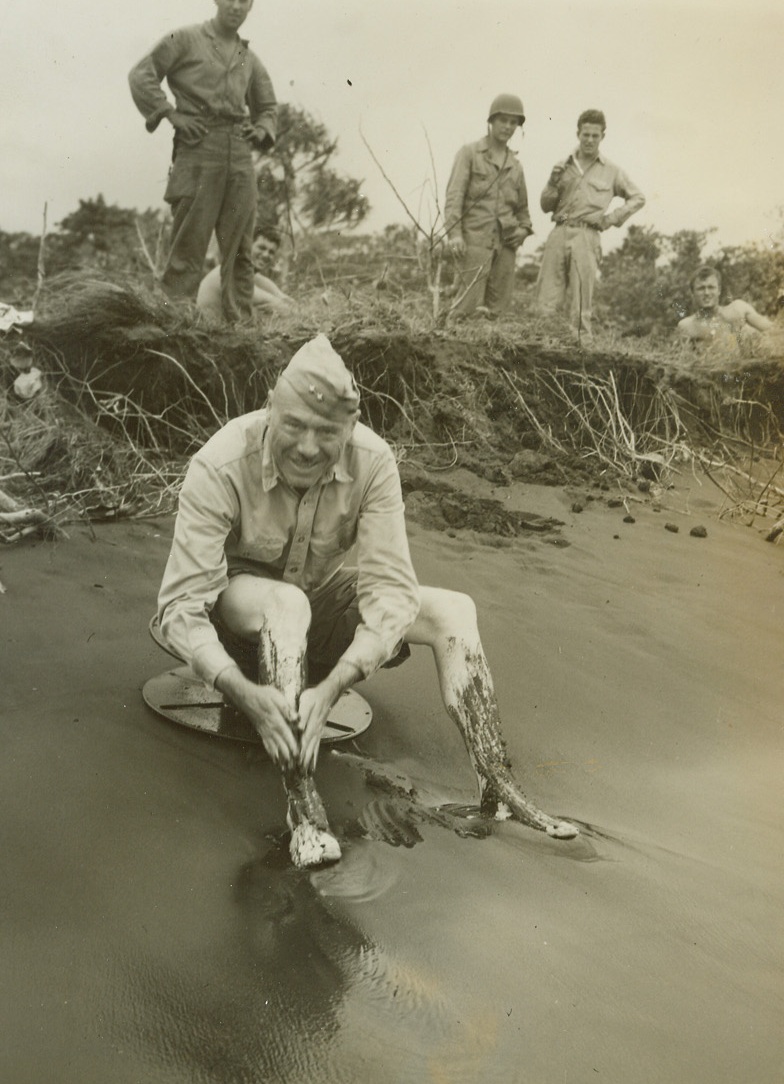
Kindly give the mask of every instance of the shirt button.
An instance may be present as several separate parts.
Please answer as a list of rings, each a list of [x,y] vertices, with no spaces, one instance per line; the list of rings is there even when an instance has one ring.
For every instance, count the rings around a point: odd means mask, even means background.
[[[296,540],[300,543],[304,542],[305,538],[305,536],[303,535],[299,535]]]
[[[297,565],[293,565],[290,567],[290,571],[295,573],[299,570],[299,566]]]

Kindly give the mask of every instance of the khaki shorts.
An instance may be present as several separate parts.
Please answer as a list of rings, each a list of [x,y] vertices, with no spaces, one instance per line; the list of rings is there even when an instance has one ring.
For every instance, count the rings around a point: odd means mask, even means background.
[[[317,684],[329,674],[353,640],[356,629],[360,622],[357,594],[358,569],[347,567],[340,570],[310,596],[311,623],[308,635],[307,666],[307,685]],[[258,646],[242,638],[227,628],[213,611],[211,618],[221,642],[246,676],[254,681],[258,681]],[[402,641],[395,655],[384,664],[382,668],[391,668],[402,664],[410,655],[410,646]],[[238,567],[229,576],[240,574],[254,575],[267,579],[276,579],[261,569],[257,571]]]

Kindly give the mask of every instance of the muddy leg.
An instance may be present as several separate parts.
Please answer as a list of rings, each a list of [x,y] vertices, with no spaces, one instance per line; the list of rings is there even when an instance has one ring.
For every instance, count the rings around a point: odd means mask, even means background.
[[[420,614],[408,637],[410,642],[428,644],[434,653],[443,701],[449,714],[460,730],[478,779],[483,810],[496,815],[510,814],[521,822],[558,838],[572,838],[579,833],[575,826],[552,817],[537,808],[527,797],[514,779],[501,729],[499,710],[488,665],[481,645],[474,604],[467,595],[423,586]]]
[[[518,820],[557,838],[572,838],[578,834],[578,829],[567,822],[557,820],[537,808],[527,797],[514,779],[505,743],[501,731],[499,711],[487,662],[482,651],[469,651],[466,645],[453,638],[446,649],[450,659],[448,684],[449,700],[446,705],[449,714],[460,730],[479,782],[482,810],[493,815],[503,815],[504,807]]]
[[[304,606],[296,615],[289,606],[284,614],[278,613],[276,606],[270,606],[264,619],[259,636],[259,682],[279,688],[293,708],[297,708],[300,694],[305,685],[306,671],[305,648],[310,615]],[[288,805],[287,822],[291,830],[290,853],[293,863],[300,868],[311,867],[339,860],[341,856],[340,846],[331,832],[323,803],[316,789],[313,776],[295,764],[281,772]]]

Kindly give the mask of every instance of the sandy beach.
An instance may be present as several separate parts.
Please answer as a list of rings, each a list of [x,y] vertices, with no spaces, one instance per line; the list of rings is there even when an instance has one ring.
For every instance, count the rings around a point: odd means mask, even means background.
[[[409,848],[353,837],[348,828],[379,795],[350,760],[324,750],[317,774],[345,852],[341,864],[310,875],[288,865],[282,794],[276,771],[256,748],[199,735],[154,716],[140,698],[144,681],[170,664],[146,633],[172,528],[169,519],[72,529],[68,540],[20,544],[0,552],[4,711],[0,831],[3,836],[1,1081],[5,1084],[467,1084],[504,1081],[525,1084],[778,1084],[784,1077],[782,922],[781,708],[784,547],[765,543],[758,530],[717,519],[714,489],[685,475],[656,512],[643,494],[626,509],[592,499],[576,514],[574,491],[519,484],[503,494],[508,503],[564,522],[558,533],[525,535],[493,546],[469,533],[411,529],[413,559],[421,581],[466,590],[475,597],[515,770],[538,805],[586,825],[577,841],[560,842],[511,822],[497,823],[488,839],[461,838],[441,826],[421,826],[422,842]],[[425,804],[474,801],[473,776],[459,736],[441,707],[429,652],[418,648],[402,669],[380,673],[359,689],[374,708],[374,723],[356,745],[362,755],[413,781]]]

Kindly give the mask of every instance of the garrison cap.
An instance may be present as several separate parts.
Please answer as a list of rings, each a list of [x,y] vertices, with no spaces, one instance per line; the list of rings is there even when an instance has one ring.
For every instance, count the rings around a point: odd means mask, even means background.
[[[321,333],[306,343],[296,352],[280,375],[277,384],[284,384],[295,393],[306,406],[327,418],[337,421],[347,420],[353,417],[359,409],[359,392],[353,377],[325,335]]]

